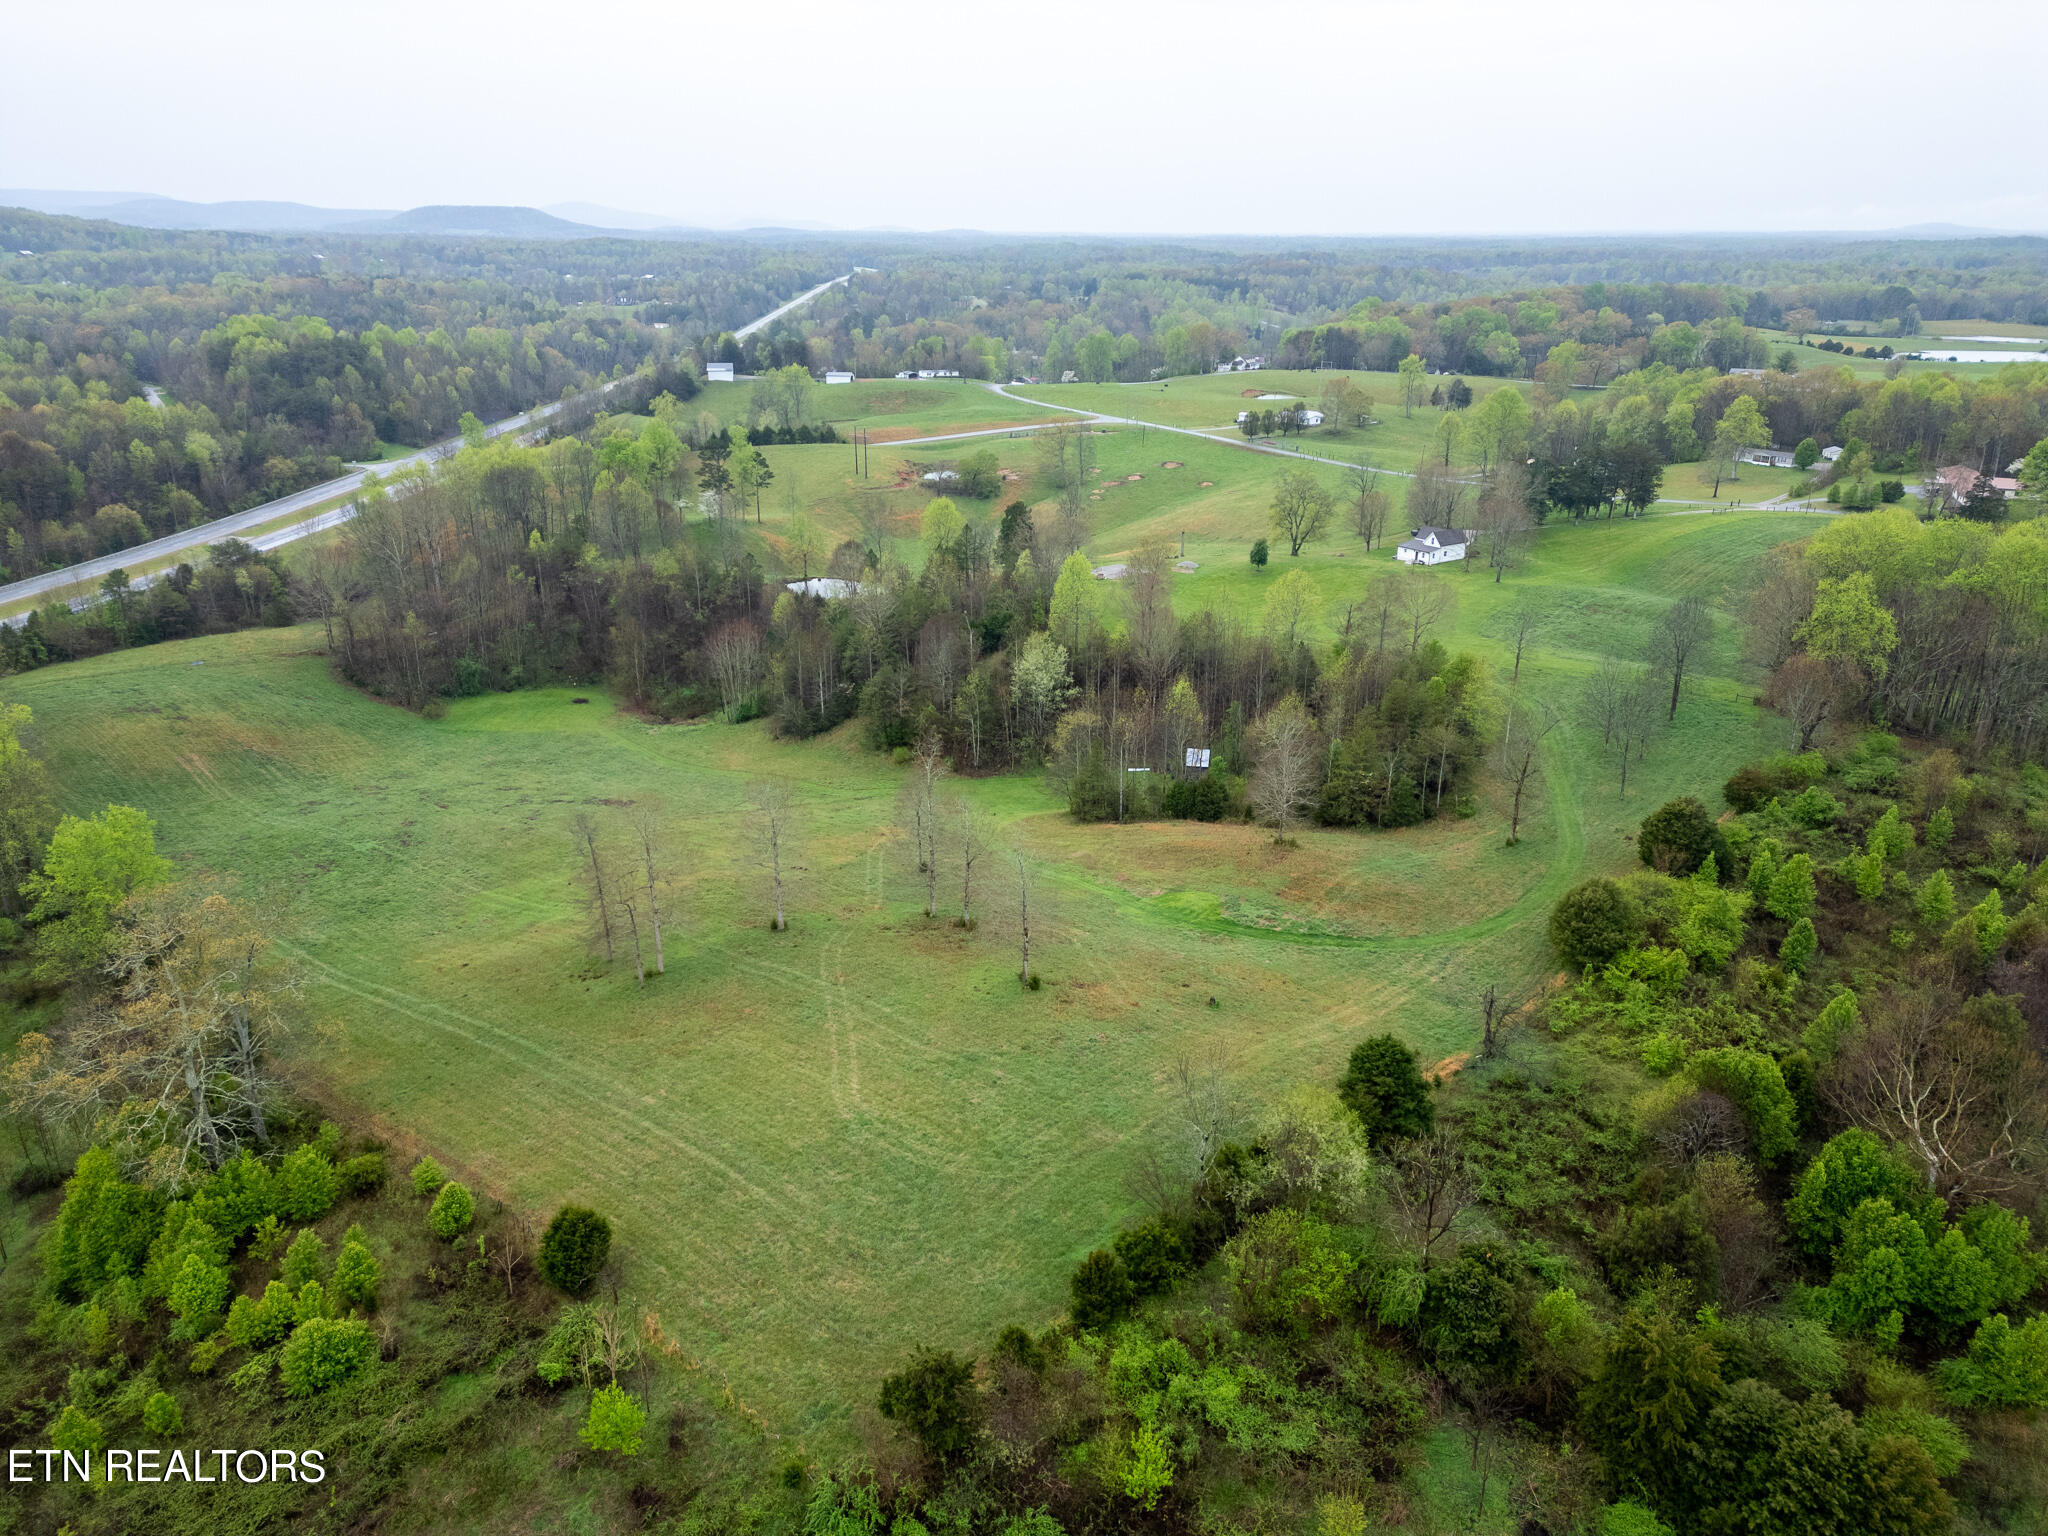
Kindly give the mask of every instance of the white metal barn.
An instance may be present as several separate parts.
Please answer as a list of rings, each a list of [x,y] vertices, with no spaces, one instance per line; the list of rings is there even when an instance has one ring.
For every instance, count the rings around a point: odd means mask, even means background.
[[[854,380],[854,375],[851,371],[841,370],[827,370],[824,375],[824,384],[833,385],[851,384]]]
[[[1473,530],[1430,527],[1413,529],[1413,535],[1396,546],[1396,558],[1400,563],[1430,565],[1464,560],[1473,535]]]
[[[727,362],[711,362],[706,365],[707,382],[734,382],[734,364]]]

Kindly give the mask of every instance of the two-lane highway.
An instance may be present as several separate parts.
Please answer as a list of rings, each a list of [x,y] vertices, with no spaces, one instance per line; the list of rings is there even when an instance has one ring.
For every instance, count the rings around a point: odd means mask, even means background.
[[[397,459],[355,469],[340,477],[275,500],[143,544],[0,586],[0,608],[98,581],[109,574],[200,549],[357,491],[370,474],[387,475],[415,465],[431,463],[461,450],[463,441],[456,436]],[[354,513],[353,502],[248,540],[259,548],[270,549],[347,521]],[[561,410],[566,402],[555,401],[487,425],[485,437],[527,432]],[[742,339],[855,275],[850,272],[817,285],[735,332]],[[600,387],[606,393],[626,380],[612,380]],[[134,585],[147,586],[153,577],[137,576]],[[4,622],[20,623],[25,614]],[[74,608],[87,599],[73,599]]]

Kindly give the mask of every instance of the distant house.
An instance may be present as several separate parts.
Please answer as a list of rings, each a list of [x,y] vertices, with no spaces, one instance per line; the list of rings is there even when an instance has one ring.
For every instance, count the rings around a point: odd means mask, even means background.
[[[854,380],[854,375],[851,371],[843,370],[827,370],[824,375],[824,384],[831,385],[851,384]]]
[[[861,585],[856,581],[837,578],[820,577],[786,583],[787,589],[797,594],[823,598],[829,600],[842,599],[857,593]]]
[[[1977,493],[1984,478],[1979,471],[1963,465],[1949,465],[1937,470],[1936,479],[1944,499],[1950,507],[1960,507]],[[2016,478],[2008,476],[1994,476],[1989,479],[1990,488],[2007,500],[2013,499],[2019,494],[2020,484]]]
[[[1413,530],[1410,538],[1402,541],[1395,547],[1396,558],[1400,563],[1430,565],[1462,560],[1467,557],[1468,547],[1477,535],[1475,530],[1425,526]]]
[[[707,364],[706,372],[707,382],[734,382],[734,365],[729,362],[712,362]]]
[[[1216,372],[1225,373],[1261,370],[1264,366],[1263,356],[1236,356],[1230,362],[1217,365]]]
[[[1322,425],[1325,419],[1322,411],[1311,408],[1303,408],[1294,412],[1298,426],[1309,427]]]
[[[1839,446],[1830,446],[1821,450],[1821,458],[1825,461],[1832,463],[1842,458],[1843,449]]]
[[[1729,377],[1751,377],[1760,378],[1765,375],[1766,370],[1761,368],[1731,368],[1726,371]]]
[[[1778,468],[1796,468],[1795,455],[1793,450],[1770,447],[1747,449],[1739,455],[1739,462],[1765,467]]]

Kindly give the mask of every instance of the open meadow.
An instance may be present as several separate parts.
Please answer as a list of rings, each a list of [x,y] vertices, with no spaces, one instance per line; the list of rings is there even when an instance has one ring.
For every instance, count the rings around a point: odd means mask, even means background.
[[[613,708],[601,692],[550,689],[456,701],[438,722],[411,716],[333,681],[315,628],[256,631],[114,654],[13,680],[71,811],[129,801],[158,818],[161,846],[187,870],[219,877],[271,917],[305,970],[309,1021],[296,1061],[335,1103],[539,1209],[573,1198],[614,1214],[639,1288],[687,1350],[786,1433],[838,1438],[879,1374],[918,1340],[970,1348],[1007,1320],[1042,1323],[1063,1309],[1066,1272],[1135,1205],[1129,1174],[1177,1134],[1169,1074],[1178,1058],[1220,1056],[1246,1101],[1335,1074],[1358,1037],[1390,1028],[1442,1063],[1473,1044],[1481,988],[1530,996],[1546,982],[1548,905],[1577,877],[1629,861],[1634,822],[1671,793],[1708,791],[1737,764],[1782,743],[1778,722],[1756,710],[1727,611],[1677,720],[1619,800],[1596,741],[1566,727],[1549,739],[1543,797],[1519,847],[1506,848],[1503,795],[1483,782],[1478,814],[1394,833],[1304,832],[1296,849],[1240,825],[1077,826],[1036,775],[956,781],[1033,873],[1035,993],[1021,990],[1000,891],[1016,877],[1006,854],[989,862],[978,931],[927,922],[895,822],[905,771],[860,745],[857,722],[807,745],[774,741],[763,725],[657,725]],[[1563,707],[1601,655],[1638,656],[1656,613],[1688,592],[1725,604],[1739,595],[1760,553],[1817,525],[1801,513],[1734,513],[1551,527],[1509,582],[1455,566],[1438,577],[1457,594],[1444,639],[1498,661],[1498,616],[1524,590],[1543,594],[1551,616],[1519,689]],[[1125,431],[1102,435],[1091,549],[1098,556],[1183,531],[1195,572],[1177,578],[1176,605],[1256,615],[1288,557],[1257,573],[1244,560],[1282,461],[1227,446]],[[619,830],[627,806],[655,808],[675,857],[667,974],[645,986],[591,959],[568,824],[584,810]],[[750,787],[769,777],[790,782],[802,817],[789,932],[772,932],[747,809]],[[1386,556],[1342,532],[1305,553],[1325,638]],[[848,490],[843,449],[771,449],[805,491]],[[773,491],[757,538],[777,535]]]

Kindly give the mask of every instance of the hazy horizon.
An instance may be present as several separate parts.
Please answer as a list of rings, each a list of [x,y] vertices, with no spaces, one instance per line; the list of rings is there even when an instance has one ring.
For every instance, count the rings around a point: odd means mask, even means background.
[[[177,11],[117,0],[91,40],[94,93],[134,110],[81,113],[74,69],[21,70],[0,106],[0,183],[19,188],[120,189],[195,202],[286,201],[343,209],[589,204],[702,226],[1126,236],[1426,237],[1860,233],[1942,223],[2018,234],[2048,228],[2048,180],[2020,78],[1999,89],[1985,57],[2036,57],[2048,33],[2041,8],[2011,0],[1961,0],[1934,29],[1903,3],[1736,0],[1705,37],[1681,17],[1605,0],[1540,11],[1498,3],[1294,5],[1279,20],[1216,0],[950,8],[928,0],[894,0],[859,12],[797,0],[764,29],[751,11],[670,8],[629,0],[559,44],[560,12],[527,3],[418,7],[371,0],[338,29],[326,15],[217,0]],[[59,61],[79,50],[73,17],[36,7],[9,22],[20,57]],[[1963,154],[1949,112],[1972,132]]]

